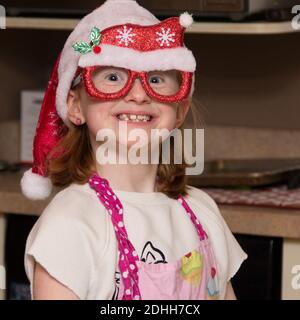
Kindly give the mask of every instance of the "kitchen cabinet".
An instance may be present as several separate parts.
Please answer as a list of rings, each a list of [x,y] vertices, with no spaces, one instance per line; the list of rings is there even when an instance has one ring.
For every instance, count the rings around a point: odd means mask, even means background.
[[[24,256],[26,240],[30,231],[37,220],[39,216],[16,214],[6,214],[6,222],[5,251],[6,280],[6,300],[30,300],[30,290],[29,283],[24,268]]]
[[[248,258],[243,263],[241,267],[233,278],[232,283],[237,299],[244,300],[281,300],[282,266],[282,238],[278,237],[255,236],[253,235],[235,234],[235,236],[240,245],[247,254]]]

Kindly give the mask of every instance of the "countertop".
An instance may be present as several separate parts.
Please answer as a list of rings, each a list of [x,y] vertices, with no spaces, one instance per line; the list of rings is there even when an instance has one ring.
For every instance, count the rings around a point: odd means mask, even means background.
[[[300,239],[300,210],[294,209],[289,209],[243,205],[219,205],[220,211],[232,232],[236,233],[265,236],[276,236],[286,238]],[[40,215],[43,210],[53,197],[59,190],[59,188],[54,188],[52,194],[47,200],[41,201],[31,201],[21,194],[20,181],[22,176],[22,172],[0,172],[0,212],[6,214]]]

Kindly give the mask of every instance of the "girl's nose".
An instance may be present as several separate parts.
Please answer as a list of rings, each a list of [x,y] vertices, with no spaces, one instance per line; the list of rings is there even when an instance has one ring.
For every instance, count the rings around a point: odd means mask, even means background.
[[[134,101],[139,104],[145,103],[149,103],[151,100],[151,99],[147,94],[144,89],[140,80],[141,79],[135,79],[135,80],[131,89],[125,97],[125,101],[130,102],[130,101]]]

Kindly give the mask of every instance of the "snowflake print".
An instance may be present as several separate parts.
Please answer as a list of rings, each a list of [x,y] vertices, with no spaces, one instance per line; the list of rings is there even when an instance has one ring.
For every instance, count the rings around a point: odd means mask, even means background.
[[[171,33],[170,34],[171,30],[169,27],[166,31],[162,26],[161,31],[162,32],[156,32],[156,34],[160,37],[156,38],[156,41],[160,42],[160,46],[164,46],[165,43],[168,46],[170,46],[170,42],[175,42],[174,35],[175,37],[175,33]]]
[[[56,113],[54,112],[50,112],[49,115],[49,117],[53,119],[57,119],[58,117]]]
[[[54,112],[50,112],[49,115],[49,121],[48,119],[49,126],[51,126],[52,127],[51,132],[52,136],[58,136],[63,132],[64,128],[64,127],[60,126],[62,125],[62,121],[60,117]]]
[[[51,121],[49,121],[49,124],[53,126],[54,126],[58,123],[59,119],[59,118],[55,112],[50,112],[49,114],[49,118],[51,118]]]
[[[57,129],[54,129],[51,134],[53,135],[51,136],[59,136],[59,133]]]
[[[131,38],[133,37],[137,34],[133,33],[132,32],[132,28],[129,28],[127,31],[127,26],[123,26],[123,29],[121,30],[119,29],[117,30],[119,34],[119,35],[115,37],[118,39],[120,39],[119,44],[123,43],[123,41],[126,47],[127,45],[128,47],[129,43],[134,43],[134,40]]]

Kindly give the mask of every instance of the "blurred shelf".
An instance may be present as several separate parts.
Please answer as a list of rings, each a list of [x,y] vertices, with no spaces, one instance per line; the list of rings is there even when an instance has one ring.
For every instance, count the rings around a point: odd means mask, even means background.
[[[300,32],[300,30],[296,30],[292,28],[291,22],[247,22],[243,23],[223,22],[218,23],[214,22],[203,22],[199,23],[195,23],[188,31],[189,33],[210,34],[255,34],[259,35],[268,34],[276,34],[293,33]]]
[[[67,19],[45,18],[27,18],[11,17],[7,17],[6,20],[6,28],[11,29],[34,29],[57,30],[73,30],[79,21],[80,20],[74,19]]]
[[[206,34],[275,34],[296,33],[300,33],[300,30],[293,29],[289,20],[284,22],[209,22],[195,22],[187,31],[187,33]],[[31,18],[11,17],[7,17],[6,22],[6,27],[9,29],[34,29],[57,30],[73,30],[74,28],[80,20],[76,19],[46,18]]]

